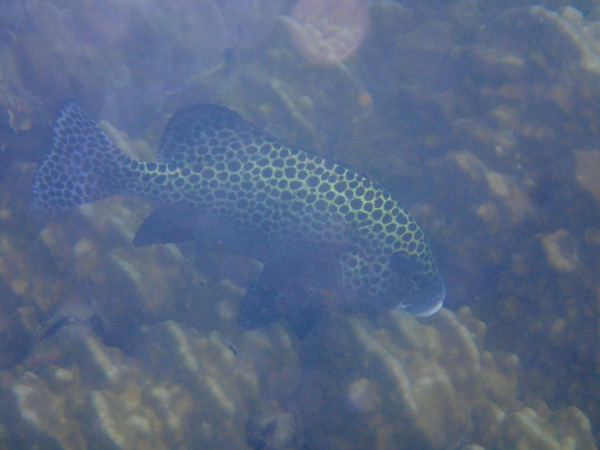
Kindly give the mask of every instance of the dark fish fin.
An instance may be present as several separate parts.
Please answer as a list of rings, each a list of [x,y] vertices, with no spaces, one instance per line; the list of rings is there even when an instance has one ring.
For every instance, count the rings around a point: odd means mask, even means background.
[[[58,112],[53,129],[53,148],[36,171],[33,184],[33,208],[47,210],[60,209],[95,201],[116,194],[126,175],[130,159],[119,150],[107,137],[98,125],[86,115],[77,104],[68,103]]]
[[[246,294],[242,301],[238,315],[238,324],[245,329],[252,330],[263,327],[271,323],[281,319],[281,313],[277,308],[277,292],[265,288],[261,286],[257,282],[251,288],[247,289]]]
[[[133,241],[134,246],[139,247],[154,244],[177,243],[191,241],[197,241],[209,245],[223,245],[227,248],[231,247],[232,252],[238,249],[243,250],[247,243],[244,239],[229,226],[213,219],[200,212],[196,212],[196,208],[178,204],[174,205],[161,205],[154,209],[137,231]]]
[[[326,311],[322,304],[319,308],[314,304],[312,307],[303,309],[293,316],[288,318],[287,322],[289,326],[299,339],[304,339],[308,334],[326,315]]]
[[[169,121],[163,134],[157,156],[161,162],[185,165],[198,163],[201,155],[207,152],[217,153],[229,149],[237,148],[241,149],[245,148],[244,141],[249,137],[260,137],[269,142],[276,142],[274,138],[245,120],[238,114],[224,107],[207,104],[200,104],[180,110]]]
[[[263,267],[254,285],[248,289],[240,307],[238,322],[245,329],[255,329],[279,320],[285,321],[300,338],[304,337],[327,312],[326,305],[320,291],[324,285],[330,286],[335,283],[335,275],[332,271],[333,266],[325,259],[321,259],[313,255],[293,254],[295,255],[283,255],[269,260]]]
[[[137,231],[133,241],[134,247],[139,247],[154,244],[176,243],[181,242],[191,241],[196,239],[196,230],[198,226],[196,219],[196,215],[188,213],[182,207],[164,206],[159,206],[147,217]]]
[[[291,310],[286,310],[282,308],[282,303],[289,304],[295,300],[302,301],[306,299],[295,298],[282,299],[278,292],[264,289],[260,286],[254,286],[248,290],[241,304],[238,317],[238,323],[243,329],[252,330],[264,327],[274,322],[283,321],[288,325],[298,338],[303,339],[326,314],[325,308],[314,301],[311,308],[294,308]]]

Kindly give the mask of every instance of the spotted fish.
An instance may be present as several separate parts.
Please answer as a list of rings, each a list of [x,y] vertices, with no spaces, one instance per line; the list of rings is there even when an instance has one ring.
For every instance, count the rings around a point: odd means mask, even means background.
[[[170,119],[164,132],[155,162],[133,160],[122,153],[77,104],[64,105],[57,117],[54,128],[53,149],[36,171],[33,184],[34,206],[46,210],[54,210],[96,201],[117,194],[139,197],[153,202],[157,207],[139,228],[134,239],[134,245],[187,241],[224,242],[233,252],[254,258],[265,263],[256,281],[248,289],[240,308],[239,323],[247,328],[256,328],[280,319],[286,320],[300,333],[305,333],[329,310],[377,313],[398,307],[418,316],[433,315],[442,305],[445,289],[425,236],[412,217],[385,189],[351,168],[306,151],[289,148],[227,108],[213,105],[198,105],[182,109]]]

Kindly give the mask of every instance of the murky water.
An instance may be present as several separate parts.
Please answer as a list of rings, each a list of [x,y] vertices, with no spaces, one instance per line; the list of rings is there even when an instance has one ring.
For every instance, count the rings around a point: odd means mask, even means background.
[[[393,448],[594,448],[600,416],[598,412],[600,206],[599,96],[600,92],[600,9],[591,2],[547,2],[535,7],[522,2],[261,1],[182,1],[72,2],[68,1],[8,2],[0,8],[0,167],[0,396],[0,442],[7,448]],[[121,196],[48,215],[31,211],[31,186],[34,170],[51,149],[53,116],[67,100],[81,104],[121,151],[139,160],[154,160],[165,124],[174,111],[199,102],[225,105],[288,145],[313,151],[357,169],[387,188],[413,214],[429,240],[447,288],[445,308],[429,318],[416,318],[399,310],[374,316],[339,312],[327,316],[300,339],[284,320],[250,332],[237,325],[239,305],[265,262],[235,255],[230,242],[159,244],[136,249],[132,237],[154,206],[142,200]],[[318,292],[323,302],[335,303],[341,292]]]

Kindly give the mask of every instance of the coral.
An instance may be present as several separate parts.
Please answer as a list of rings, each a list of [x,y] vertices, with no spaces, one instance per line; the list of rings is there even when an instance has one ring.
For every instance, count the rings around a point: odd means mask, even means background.
[[[27,362],[10,373],[2,373],[1,397],[9,407],[3,409],[1,420],[12,432],[14,441],[23,445],[33,442],[44,442],[48,445],[64,448],[83,448],[100,444],[114,448],[173,448],[181,445],[208,448],[242,448],[246,439],[244,424],[263,384],[258,375],[270,365],[272,376],[280,369],[279,365],[294,365],[295,359],[287,340],[277,332],[253,337],[250,332],[240,344],[241,349],[252,347],[252,353],[262,347],[268,362],[256,368],[256,363],[243,357],[216,332],[203,336],[183,325],[168,321],[154,326],[145,332],[136,345],[135,358],[125,356],[119,349],[107,346],[98,339],[90,328],[81,322],[66,324],[40,342]]]
[[[567,230],[561,229],[555,232],[541,236],[542,243],[548,262],[553,268],[559,272],[573,272],[576,268],[579,260],[576,242]]]
[[[478,419],[474,421],[475,435],[480,439],[480,443],[488,448],[509,448],[550,449],[577,448],[592,449],[596,448],[592,437],[589,420],[577,408],[569,408],[551,413],[546,406],[542,404],[538,405],[539,412],[529,407],[522,407],[516,410],[508,412],[503,412],[490,403],[480,403],[473,412]]]
[[[338,317],[302,342],[294,343],[280,326],[257,332],[246,332],[231,341],[216,331],[204,335],[171,320],[149,327],[137,340],[129,357],[117,348],[106,346],[83,320],[68,322],[38,343],[31,357],[21,366],[0,373],[0,396],[6,406],[0,416],[1,425],[11,430],[11,444],[24,446],[36,442],[64,448],[81,448],[98,445],[120,448],[165,448],[197,446],[204,448],[241,448],[247,443],[254,448],[296,448],[303,443],[310,447],[335,442],[349,448],[392,448],[395,442],[404,442],[407,448],[448,448],[465,440],[496,448],[513,448],[522,444],[546,449],[561,444],[593,449],[588,419],[575,408],[553,411],[538,402],[537,412],[516,400],[516,357],[509,355],[494,355],[480,351],[483,336],[473,334],[460,320],[482,333],[481,325],[465,307],[457,317],[446,309],[424,322],[398,310],[372,323],[357,317]]]
[[[269,399],[261,404],[257,410],[250,416],[246,424],[246,442],[253,448],[268,449],[299,448],[299,442],[301,430],[299,421],[296,415],[291,411],[284,410],[274,399]]]
[[[392,448],[395,442],[401,442],[408,448],[450,448],[462,441],[469,441],[486,446],[496,443],[495,448],[514,448],[514,437],[521,421],[505,420],[524,407],[517,399],[518,357],[508,354],[494,354],[481,350],[486,327],[473,317],[468,308],[462,308],[457,316],[444,309],[427,321],[421,321],[400,312],[394,312],[373,324],[359,318],[341,318],[321,329],[317,335],[309,337],[300,349],[301,361],[312,371],[309,381],[301,382],[297,391],[288,402],[292,405],[296,404],[305,427],[305,439],[308,446],[327,441],[341,443],[348,448]],[[524,442],[532,442],[536,435],[550,441],[566,439],[588,448],[593,443],[587,418],[575,408],[549,413],[552,418],[539,424],[539,430],[522,437]],[[316,388],[319,392],[319,404],[308,407],[299,400],[313,394]],[[330,429],[329,436],[313,429]],[[344,424],[353,423],[352,432]]]
[[[401,440],[408,447],[442,448],[455,444],[468,429],[470,407],[477,401],[480,367],[478,351],[467,330],[447,310],[443,310],[423,325],[409,315],[393,312],[374,327],[366,321],[356,318],[345,318],[330,326],[306,344],[302,354],[310,354],[309,366],[323,375],[322,398],[319,414],[314,420],[326,420],[325,428],[346,430],[341,424],[355,421],[355,428],[360,431],[360,441],[347,448],[361,448],[367,441],[383,449]],[[320,439],[309,432],[305,439]],[[322,349],[319,356],[314,356],[316,347]],[[325,382],[325,374],[329,374],[333,381]],[[342,433],[338,439],[345,439]]]
[[[505,227],[512,223],[518,223],[535,211],[531,199],[524,188],[520,184],[518,180],[489,169],[477,156],[469,152],[449,153],[448,158],[462,170],[472,181],[486,187],[490,195],[484,196],[484,202],[477,207],[476,212],[478,217],[493,227]]]
[[[598,176],[600,173],[600,152],[597,150],[576,150],[572,150],[575,155],[576,163],[574,174],[581,187],[591,193],[598,202],[600,202],[600,182]]]
[[[363,0],[354,0],[337,3],[326,0],[301,0],[295,6],[290,16],[283,16],[284,22],[287,26],[297,49],[307,58],[313,62],[325,64],[334,64],[339,63],[356,51],[366,35],[368,26],[367,3]]]

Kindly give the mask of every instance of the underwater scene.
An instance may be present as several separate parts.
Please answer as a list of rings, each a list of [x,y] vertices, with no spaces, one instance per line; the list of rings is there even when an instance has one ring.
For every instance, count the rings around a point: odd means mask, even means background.
[[[0,7],[0,449],[595,449],[600,435],[600,1],[444,0],[85,0],[3,0]]]

